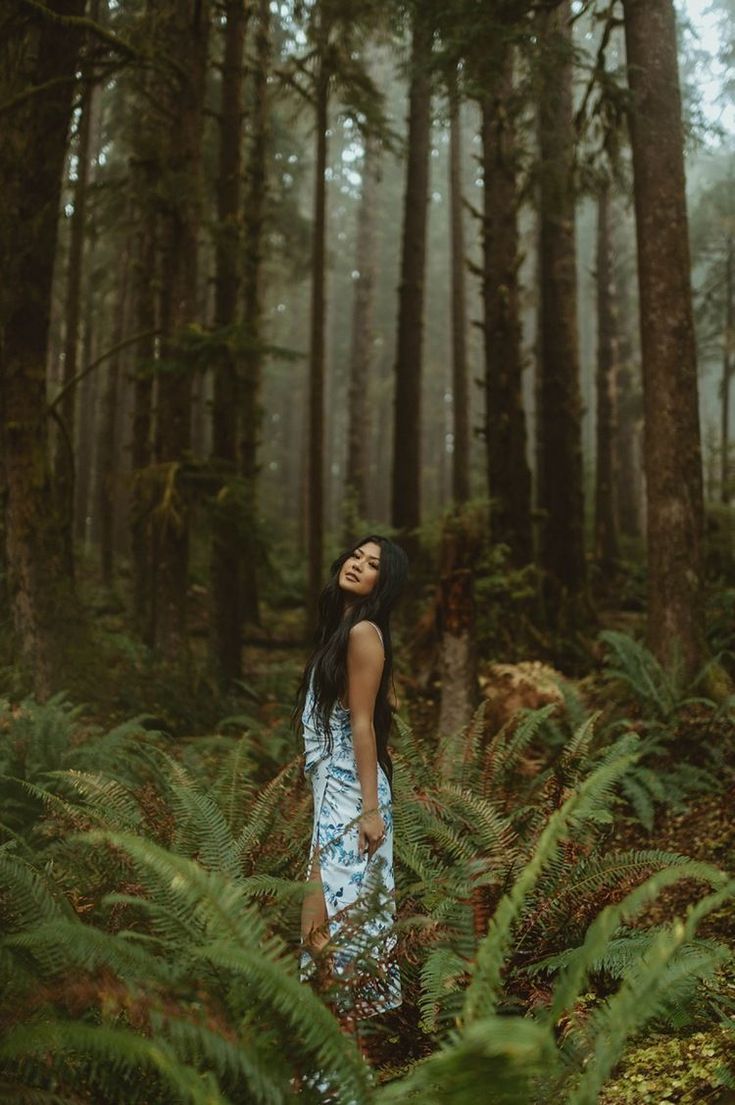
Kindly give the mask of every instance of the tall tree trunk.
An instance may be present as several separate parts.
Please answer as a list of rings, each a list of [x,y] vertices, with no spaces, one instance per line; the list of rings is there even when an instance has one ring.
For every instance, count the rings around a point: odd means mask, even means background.
[[[616,317],[613,284],[613,268],[611,258],[610,197],[609,187],[604,185],[598,197],[597,255],[597,323],[598,331],[597,364],[596,484],[595,491],[595,555],[604,578],[608,579],[619,556],[617,517],[614,439],[616,431],[617,363]]]
[[[79,396],[74,452],[75,459],[74,500],[74,537],[86,553],[89,543],[91,526],[93,475],[95,459],[94,428],[96,424],[96,413],[99,373],[94,371],[84,375],[77,387]],[[95,210],[91,206],[86,219],[86,256],[82,265],[84,280],[82,333],[81,338],[81,365],[85,367],[92,363],[98,346],[98,305],[96,272],[95,268],[99,235]],[[95,85],[89,105],[90,124],[93,135],[94,153],[90,160],[88,184],[93,187],[97,176],[99,152],[103,144],[101,95]]]
[[[368,463],[370,440],[370,400],[374,361],[373,357],[376,254],[376,202],[380,169],[380,149],[376,139],[367,137],[362,172],[362,191],[357,221],[357,229],[354,292],[348,402],[348,424],[344,527],[346,541],[354,539],[356,520],[367,518]]]
[[[615,455],[616,499],[621,537],[636,539],[641,536],[643,491],[641,438],[642,434],[643,405],[641,389],[640,366],[636,337],[638,327],[636,295],[632,287],[634,275],[628,263],[620,262],[620,250],[614,251],[615,273],[613,278],[619,307],[619,341],[618,346],[617,397],[618,415],[615,438]]]
[[[86,554],[90,543],[92,515],[92,491],[94,483],[95,453],[95,434],[99,372],[90,372],[85,375],[79,385],[80,393],[79,416],[77,420],[76,465],[76,477],[74,482],[75,504],[75,538]],[[88,235],[87,260],[90,272],[85,284],[85,306],[82,341],[82,362],[86,367],[93,361],[97,348],[97,300],[92,272],[96,255],[97,241],[96,230]]]
[[[414,11],[409,99],[408,142],[403,219],[403,230],[395,373],[393,470],[392,475],[392,522],[411,551],[417,551],[418,538],[416,532],[421,520],[421,403],[426,243],[429,177],[431,106],[430,64],[432,50],[433,30],[428,17],[418,6]]]
[[[9,599],[20,653],[30,669],[38,697],[46,697],[60,678],[71,632],[70,618],[76,613],[72,585],[63,558],[59,520],[54,507],[48,447],[46,360],[53,268],[56,249],[62,174],[81,37],[78,29],[31,11],[9,17],[0,56],[4,99],[25,93],[30,87],[41,89],[17,104],[11,121],[6,119],[0,151],[0,189],[3,199],[0,215],[0,249],[4,266],[0,304],[0,353],[2,374],[0,425],[4,471],[6,560]],[[62,16],[80,16],[84,10],[84,0],[49,0],[49,11]]]
[[[271,16],[269,0],[258,0],[255,40],[256,62],[253,79],[253,102],[244,225],[243,320],[249,346],[245,351],[242,364],[241,461],[245,500],[244,507],[245,529],[242,544],[241,569],[241,613],[245,619],[257,625],[261,623],[258,590],[260,556],[258,538],[258,452],[262,423],[261,395],[263,357],[258,345],[262,341],[263,243],[267,190],[267,156],[269,125],[268,77],[271,65]]]
[[[451,297],[452,334],[453,445],[452,462],[452,496],[459,505],[469,499],[469,409],[466,331],[465,245],[462,180],[461,109],[456,69],[452,69],[449,82],[450,156],[449,161],[449,187],[452,280]]]
[[[133,374],[133,401],[131,454],[132,476],[130,521],[131,527],[132,601],[134,627],[147,644],[152,645],[154,640],[152,580],[151,486],[153,375],[155,353],[156,301],[150,291],[156,284],[156,217],[152,202],[150,173],[144,170],[138,174],[137,193],[141,202],[135,260],[132,270],[135,332],[147,335],[135,346],[136,364]]]
[[[98,421],[98,436],[95,495],[100,522],[100,560],[103,584],[108,588],[112,587],[114,563],[114,528],[116,497],[117,467],[119,460],[119,438],[117,432],[120,383],[120,369],[122,350],[111,357],[105,371],[105,379]],[[115,311],[115,323],[112,333],[112,347],[117,348],[124,339],[129,308],[129,269],[130,243],[126,242],[120,260],[119,281]]]
[[[234,481],[238,466],[238,424],[239,402],[236,357],[231,347],[223,346],[214,373],[212,458],[225,483],[217,498],[213,530],[212,563],[213,617],[212,622],[214,659],[219,672],[227,681],[241,675],[240,547],[240,510]],[[216,242],[215,323],[218,328],[233,326],[236,320],[240,280],[240,181],[241,177],[243,56],[246,22],[242,0],[228,0],[224,10],[226,16],[221,94],[219,164],[217,199],[218,224]]]
[[[532,560],[531,507],[531,475],[526,454],[526,423],[522,395],[522,361],[518,279],[519,257],[517,166],[513,102],[513,51],[510,42],[499,48],[493,83],[482,103],[483,180],[483,291],[485,374],[485,439],[488,487],[491,504],[491,539],[508,545],[513,563],[524,564]]]
[[[315,83],[316,137],[310,338],[308,482],[308,555],[309,572],[307,604],[307,631],[311,632],[316,624],[318,599],[321,588],[323,548],[324,467],[325,277],[327,134],[328,122],[329,76],[321,49]]]
[[[166,658],[175,662],[187,654],[186,620],[190,510],[179,469],[191,446],[191,373],[182,352],[181,331],[197,317],[197,241],[201,210],[201,161],[202,115],[210,15],[207,0],[169,0],[165,9],[158,13],[161,48],[178,62],[175,74],[171,73],[162,95],[166,113],[161,138],[164,202],[161,214],[161,359],[165,369],[158,374],[157,457],[162,475],[155,529],[156,553],[156,643]]]
[[[704,655],[703,606],[701,601],[703,508],[702,467],[684,169],[674,0],[624,0],[625,30],[629,88],[632,96],[630,120],[638,251],[645,420],[644,454],[647,494],[648,599],[648,633],[650,645],[661,663],[672,663],[678,656],[686,672],[694,674]]]
[[[54,468],[57,499],[62,523],[66,569],[70,577],[74,577],[74,498],[77,389],[70,386],[79,369],[78,358],[87,198],[90,170],[90,153],[94,104],[96,90],[90,74],[86,72],[82,89],[77,146],[77,159],[64,311],[65,329],[63,371],[60,386],[68,388],[61,402],[59,413],[65,432],[58,434]],[[99,15],[99,0],[93,0],[90,13],[91,18],[96,21]]]
[[[618,391],[617,404],[619,414],[615,444],[616,458],[616,499],[618,506],[620,534],[626,537],[636,539],[640,537],[642,526],[641,511],[643,495],[643,484],[640,467],[641,458],[641,430],[642,400],[640,392],[639,367],[632,359],[632,352],[623,343],[618,371]]]
[[[539,544],[540,562],[546,574],[547,616],[553,617],[557,603],[572,599],[569,614],[574,619],[577,598],[584,591],[586,580],[584,540],[584,511],[577,319],[577,285],[575,239],[574,140],[572,86],[571,0],[565,0],[556,8],[539,16],[542,47],[540,92],[537,115],[540,163],[543,167],[539,187],[539,410],[536,424],[540,437],[538,485],[538,504],[544,513]]]
[[[456,508],[444,523],[440,556],[440,577],[435,606],[436,628],[438,632],[441,698],[438,728],[439,736],[446,739],[457,735],[470,720],[478,702],[477,651],[475,635],[474,565],[479,552],[478,527],[471,514],[466,516]],[[444,746],[444,755],[439,770],[450,773],[453,765],[447,761],[457,754],[458,743],[450,738]]]
[[[725,311],[723,345],[723,361],[721,387],[721,492],[720,496],[722,504],[730,503],[730,468],[729,459],[730,443],[729,439],[730,405],[733,348],[735,347],[735,240],[731,234],[727,241],[727,247],[725,277]]]

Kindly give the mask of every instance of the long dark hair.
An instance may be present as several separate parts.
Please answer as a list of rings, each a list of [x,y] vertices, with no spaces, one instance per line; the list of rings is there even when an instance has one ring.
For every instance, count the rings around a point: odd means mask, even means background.
[[[318,605],[318,622],[312,652],[305,667],[292,714],[292,721],[297,728],[300,722],[313,672],[314,714],[331,750],[332,740],[330,721],[334,705],[344,693],[347,685],[347,648],[350,629],[359,621],[371,620],[380,628],[383,638],[385,661],[374,707],[373,722],[375,729],[378,761],[392,783],[392,766],[388,746],[392,717],[388,694],[393,675],[393,654],[390,627],[390,614],[404,587],[408,574],[408,558],[401,547],[386,537],[370,534],[353,544],[334,561],[330,568],[330,578],[320,595]],[[378,578],[372,591],[354,604],[344,617],[345,594],[338,584],[341,568],[358,547],[372,541],[381,546],[381,554]]]

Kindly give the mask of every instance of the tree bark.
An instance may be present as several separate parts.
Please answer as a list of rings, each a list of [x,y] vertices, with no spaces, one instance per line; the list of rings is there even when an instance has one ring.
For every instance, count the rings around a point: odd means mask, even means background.
[[[362,169],[362,189],[357,221],[357,229],[352,331],[348,401],[348,424],[344,527],[346,542],[354,539],[356,521],[366,519],[368,511],[368,463],[370,439],[370,400],[373,363],[376,254],[376,202],[380,172],[380,149],[376,139],[367,136]]]
[[[518,279],[519,259],[517,167],[513,103],[513,55],[511,43],[505,43],[499,53],[491,87],[482,103],[483,211],[483,316],[485,367],[485,437],[488,489],[491,502],[490,530],[493,541],[507,544],[513,563],[524,564],[532,560],[531,507],[531,475],[526,454],[526,424],[522,396],[522,361]]]
[[[213,636],[213,655],[216,667],[226,681],[241,675],[240,547],[241,511],[237,495],[239,402],[236,355],[230,346],[223,345],[214,372],[212,460],[224,482],[215,505],[212,552]],[[224,56],[221,91],[219,162],[217,197],[218,224],[216,242],[215,323],[216,328],[231,327],[236,321],[240,282],[242,123],[243,56],[246,22],[242,0],[228,0],[225,7]]]
[[[438,730],[440,737],[449,738],[456,735],[471,719],[478,701],[477,654],[475,634],[474,565],[479,551],[477,530],[470,517],[466,521],[459,510],[455,510],[445,524],[442,538],[440,577],[436,603],[436,626],[439,638],[441,697]],[[457,745],[450,740],[444,748],[450,756]],[[439,769],[450,772],[453,765],[446,763]]]
[[[615,458],[614,443],[616,431],[617,365],[616,313],[615,309],[611,253],[610,202],[609,188],[604,185],[598,197],[597,258],[597,321],[598,335],[597,358],[597,388],[595,518],[595,554],[604,579],[609,579],[619,555],[616,492],[617,482],[614,468]]]
[[[46,365],[52,280],[63,167],[81,39],[78,29],[31,12],[8,17],[1,58],[3,98],[21,94],[31,87],[47,87],[18,104],[0,142],[0,191],[4,200],[0,214],[0,249],[4,266],[0,304],[0,341],[2,409],[0,416],[5,497],[5,541],[9,600],[20,653],[30,670],[37,696],[46,698],[60,678],[77,609],[62,550],[61,531],[54,503],[48,448]],[[60,16],[80,16],[84,10],[84,0],[50,0],[48,8]]]
[[[554,607],[580,596],[585,587],[584,513],[577,321],[577,285],[575,239],[574,140],[572,91],[571,8],[569,0],[565,0],[554,10],[539,16],[543,49],[538,116],[539,155],[542,168],[539,189],[539,408],[537,420],[539,440],[538,504],[544,514],[539,542],[540,564],[546,574],[547,616],[553,617]]]
[[[243,618],[257,625],[261,624],[258,584],[260,560],[258,538],[258,451],[262,430],[262,407],[261,402],[263,358],[258,344],[262,341],[263,247],[267,193],[267,154],[269,135],[269,118],[268,77],[271,66],[271,16],[269,0],[258,0],[255,40],[256,64],[253,79],[252,137],[247,174],[247,195],[244,220],[243,319],[249,346],[245,351],[242,366],[241,449],[241,468],[244,484],[244,504],[245,532],[243,536],[241,563],[241,610]]]
[[[187,654],[186,620],[190,511],[179,468],[191,450],[191,370],[184,357],[181,344],[181,331],[197,317],[197,241],[201,212],[201,153],[203,104],[210,12],[207,0],[171,0],[158,16],[161,48],[179,63],[175,73],[170,73],[161,93],[165,112],[161,135],[161,153],[163,202],[160,221],[161,263],[161,299],[160,314],[162,367],[157,379],[157,457],[162,477],[155,525],[156,605],[155,641],[165,658],[175,662]]]
[[[324,49],[320,47],[315,85],[316,141],[312,260],[309,393],[308,500],[307,518],[309,579],[307,602],[307,633],[316,626],[318,599],[322,583],[324,488],[324,431],[325,313],[326,188],[328,108],[330,80],[324,57]]]
[[[469,499],[469,407],[466,338],[466,316],[465,245],[462,178],[461,109],[456,69],[452,69],[449,81],[450,154],[449,161],[449,188],[452,282],[451,295],[452,341],[453,431],[452,473],[452,496],[459,505]]]
[[[90,170],[90,153],[94,104],[96,91],[91,75],[86,72],[82,89],[77,147],[77,159],[64,311],[65,327],[63,368],[61,386],[68,387],[60,405],[59,414],[65,432],[58,435],[54,467],[56,494],[62,523],[66,569],[70,577],[74,578],[74,507],[76,416],[78,398],[77,389],[68,386],[79,370],[78,357],[87,199]],[[93,0],[90,16],[96,22],[99,14],[99,0]]]
[[[417,538],[416,531],[421,521],[421,397],[426,245],[429,175],[431,104],[430,65],[432,49],[433,31],[427,15],[417,8],[414,15],[409,99],[408,142],[404,203],[402,249],[395,371],[392,489],[392,522],[411,552],[416,552]]]
[[[95,496],[100,524],[100,561],[103,585],[111,589],[113,582],[114,558],[114,528],[116,493],[116,476],[119,459],[118,414],[118,402],[120,390],[120,367],[122,351],[111,356],[107,365],[98,422],[98,435]],[[112,347],[118,347],[124,339],[129,308],[129,267],[130,243],[126,242],[120,258],[119,279],[115,312],[115,323],[112,333]]]
[[[697,670],[705,654],[702,595],[703,491],[696,366],[696,350],[692,309],[681,112],[673,0],[624,0],[625,30],[629,88],[632,98],[630,121],[637,233],[645,421],[644,456],[647,494],[648,635],[651,648],[663,664],[679,662],[689,676]]]
[[[79,393],[79,416],[76,424],[74,499],[74,537],[86,553],[89,545],[91,529],[93,474],[95,462],[94,430],[96,419],[98,373],[90,372],[85,375],[77,386]],[[81,345],[81,364],[86,366],[93,362],[98,342],[98,302],[95,264],[97,256],[99,234],[95,212],[92,206],[86,220],[86,257],[84,265],[84,310]],[[94,186],[97,173],[99,151],[103,143],[101,97],[95,88],[90,105],[91,125],[94,135],[94,154],[90,166],[89,185]]]
[[[721,458],[720,499],[723,504],[729,504],[731,495],[730,484],[730,443],[729,439],[731,378],[732,374],[732,355],[735,342],[735,240],[731,234],[727,239],[725,267],[725,310],[723,344],[723,360],[721,386]]]
[[[155,352],[156,298],[150,291],[156,286],[156,218],[152,198],[150,173],[143,167],[143,171],[137,174],[138,185],[137,192],[141,205],[135,259],[132,269],[134,310],[136,319],[135,332],[148,335],[136,346],[136,362],[133,372],[133,402],[131,456],[132,476],[130,521],[131,528],[132,596],[133,621],[136,630],[147,644],[152,645],[154,640],[152,578],[153,557],[151,525],[151,475],[148,469],[152,462],[153,378]]]
[[[640,363],[635,336],[638,331],[638,305],[631,285],[634,281],[634,273],[628,263],[620,263],[620,255],[617,249],[615,255],[616,270],[614,279],[619,307],[619,359],[617,376],[618,388],[618,416],[615,437],[615,451],[616,499],[618,506],[620,535],[637,540],[641,536],[643,491],[641,442],[642,436],[643,405],[641,389]]]

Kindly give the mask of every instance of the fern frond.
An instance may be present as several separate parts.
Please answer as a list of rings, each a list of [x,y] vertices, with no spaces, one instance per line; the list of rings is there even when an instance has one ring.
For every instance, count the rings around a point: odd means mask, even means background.
[[[66,1063],[78,1065],[80,1055],[85,1056],[91,1065],[85,1076],[93,1082],[109,1080],[111,1075],[121,1078],[139,1075],[141,1066],[157,1077],[176,1095],[177,1100],[195,1105],[231,1105],[220,1092],[212,1075],[195,1070],[180,1061],[169,1044],[159,1037],[150,1039],[125,1029],[102,1026],[90,1026],[75,1022],[47,1021],[39,1023],[16,1026],[7,1031],[0,1042],[0,1061],[17,1062],[29,1057],[43,1057],[51,1061],[56,1069],[63,1071]]]
[[[507,860],[517,840],[517,836],[509,820],[497,811],[490,802],[454,784],[442,784],[438,789],[437,795],[449,813],[462,818],[465,828],[486,856],[502,858]]]
[[[96,773],[83,772],[75,769],[48,772],[46,777],[68,782],[71,786],[85,801],[84,814],[94,812],[97,824],[107,827],[134,830],[139,827],[143,818],[139,805],[126,786],[115,779]]]
[[[295,1032],[298,1043],[314,1059],[319,1070],[335,1077],[346,1093],[361,1101],[366,1097],[370,1087],[369,1069],[352,1042],[341,1030],[338,1023],[318,997],[287,970],[285,960],[274,960],[272,955],[264,955],[262,948],[237,946],[230,939],[202,947],[198,953],[201,958],[215,966],[237,973],[247,980],[262,1005],[270,1008],[287,1022]]]
[[[718,869],[704,862],[693,861],[681,855],[656,849],[608,853],[602,856],[585,857],[570,870],[563,863],[559,878],[548,889],[544,878],[541,890],[545,901],[537,908],[532,922],[523,934],[524,940],[541,922],[546,927],[557,927],[566,923],[571,912],[582,903],[599,901],[602,894],[635,879],[639,879],[656,869],[685,866],[689,874],[681,877],[696,877],[716,885]]]
[[[278,815],[278,805],[282,800],[288,783],[292,780],[301,764],[301,756],[290,761],[263,789],[249,814],[247,822],[240,833],[235,845],[237,855],[243,863],[248,861],[263,842],[268,832]]]
[[[263,932],[263,923],[241,884],[215,871],[209,871],[190,859],[176,855],[150,841],[128,834],[95,830],[77,837],[90,845],[106,844],[123,851],[133,862],[141,878],[148,877],[152,901],[142,899],[140,904],[149,908],[160,924],[165,918],[162,908],[168,911],[174,922],[172,937],[180,939],[186,933],[188,940],[219,937],[232,939],[237,944],[251,944]]]
[[[547,1015],[550,1022],[555,1023],[563,1012],[571,1008],[586,980],[589,970],[602,955],[610,939],[622,924],[631,920],[665,888],[684,878],[695,878],[716,886],[726,883],[726,876],[715,868],[680,857],[682,862],[671,865],[655,873],[631,891],[618,903],[605,907],[588,928],[584,942],[563,971],[555,989],[553,999]]]
[[[509,946],[512,927],[546,865],[573,824],[581,821],[592,811],[601,805],[634,758],[637,739],[630,734],[616,743],[614,755],[610,753],[606,761],[594,771],[552,816],[541,834],[534,854],[519,874],[510,893],[502,898],[491,921],[488,932],[479,946],[474,973],[468,988],[463,1009],[463,1019],[467,1025],[493,1012],[497,1002],[502,968]]]
[[[454,1033],[445,1044],[427,1059],[417,1064],[403,1079],[380,1087],[375,1096],[376,1105],[394,1105],[408,1101],[419,1101],[424,1105],[475,1105],[491,1087],[493,1105],[529,1105],[536,1100],[534,1082],[541,1074],[550,1079],[559,1066],[557,1049],[547,1028],[530,1020],[519,1017],[488,1016],[475,1022],[460,1034]]]
[[[464,959],[451,947],[438,947],[430,952],[421,969],[421,994],[419,1006],[423,1023],[427,1031],[432,1032],[436,1031],[440,1021],[459,1014],[461,1006],[461,997],[460,984],[464,979],[468,970],[468,962]],[[454,1007],[450,1008],[452,997]]]
[[[28,863],[5,851],[0,856],[0,879],[3,888],[0,902],[6,930],[22,930],[41,920],[50,920],[64,917],[71,918],[75,915],[69,902],[51,882],[45,878]]]
[[[576,1087],[569,1096],[568,1105],[594,1105],[602,1086],[619,1059],[627,1039],[658,1013],[673,989],[689,978],[700,978],[712,973],[727,954],[727,950],[694,957],[675,957],[680,948],[692,939],[701,919],[735,894],[735,880],[690,907],[684,920],[678,919],[664,930],[658,933],[637,969],[626,977],[617,992],[599,1009],[592,1014],[592,1026],[595,1044],[589,1060],[586,1064]]]

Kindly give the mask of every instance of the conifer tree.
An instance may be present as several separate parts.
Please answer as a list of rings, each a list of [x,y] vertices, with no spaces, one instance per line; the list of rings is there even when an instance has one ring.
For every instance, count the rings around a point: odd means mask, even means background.
[[[574,620],[586,585],[584,534],[584,510],[577,318],[577,285],[575,235],[575,183],[573,178],[575,133],[573,124],[571,3],[564,0],[552,10],[541,10],[537,15],[540,44],[537,110],[539,161],[538,201],[539,313],[537,403],[537,502],[543,514],[539,544],[540,563],[545,573],[548,617],[563,603]]]
[[[424,297],[429,178],[431,111],[431,67],[434,30],[431,6],[415,2],[411,7],[411,47],[408,126],[403,217],[403,229],[396,347],[392,485],[392,524],[403,534],[405,542],[415,551],[417,541],[416,531],[421,521],[421,392],[424,316]]]
[[[674,0],[624,0],[628,84],[631,92],[630,130],[633,157],[645,422],[644,454],[647,505],[648,631],[650,645],[661,663],[679,663],[690,676],[696,672],[704,656],[702,568],[703,495],[695,344],[690,277],[690,266]]]
[[[4,13],[0,50],[0,97],[4,103],[18,101],[6,122],[0,149],[0,189],[3,199],[0,215],[0,251],[4,265],[0,303],[1,444],[5,509],[4,537],[8,597],[19,650],[31,673],[36,693],[43,698],[52,691],[77,613],[61,539],[62,527],[54,502],[49,451],[46,381],[46,359],[61,182],[83,30],[72,20],[84,14],[84,0],[50,0],[47,13],[16,2]]]

